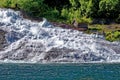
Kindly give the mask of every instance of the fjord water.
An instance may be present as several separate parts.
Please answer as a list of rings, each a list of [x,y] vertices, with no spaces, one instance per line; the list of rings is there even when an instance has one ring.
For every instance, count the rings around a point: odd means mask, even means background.
[[[0,80],[120,80],[120,64],[0,64]]]

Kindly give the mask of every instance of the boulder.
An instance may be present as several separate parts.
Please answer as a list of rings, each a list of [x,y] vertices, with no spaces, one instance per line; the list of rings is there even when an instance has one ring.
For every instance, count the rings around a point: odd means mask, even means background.
[[[86,23],[79,23],[75,20],[73,20],[72,24],[77,30],[82,31],[86,31],[88,28],[88,24]]]

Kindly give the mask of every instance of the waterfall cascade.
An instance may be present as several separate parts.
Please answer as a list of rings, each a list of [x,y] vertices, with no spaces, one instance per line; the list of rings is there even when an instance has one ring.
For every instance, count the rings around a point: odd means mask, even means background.
[[[15,11],[10,9],[0,9],[0,29],[5,31],[7,32],[6,35],[5,35],[8,46],[7,46],[1,51],[0,52],[0,61],[3,62],[27,62],[34,63],[38,62],[42,63],[57,62],[71,62],[76,63],[95,62],[120,62],[120,42],[111,42],[104,40],[104,38],[98,35],[96,35],[90,34],[92,35],[85,34],[76,30],[68,29],[64,29],[59,27],[55,27],[52,25],[45,19],[44,18],[42,22],[37,22],[26,19],[24,19],[21,15],[19,11]]]

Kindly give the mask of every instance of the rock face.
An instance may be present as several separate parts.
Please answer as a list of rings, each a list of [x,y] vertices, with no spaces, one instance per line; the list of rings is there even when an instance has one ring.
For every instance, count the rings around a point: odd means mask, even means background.
[[[72,23],[75,28],[80,31],[86,31],[88,28],[88,24],[86,23],[79,23],[75,20],[74,19],[73,23]]]
[[[0,61],[3,62],[26,62],[35,63],[39,62],[42,63],[61,62],[71,62],[75,63],[94,62],[120,62],[120,56],[119,52],[120,48],[120,42],[110,42],[103,39],[105,38],[99,37],[100,36],[95,34],[91,35],[85,34],[84,33],[77,30],[69,29],[64,29],[59,27],[55,27],[52,25],[45,19],[41,22],[34,22],[30,20],[24,19],[21,15],[20,17],[20,12],[16,12],[10,9],[0,9],[0,23],[1,23],[0,27],[3,31],[1,31],[1,35],[2,35],[4,31],[7,32],[5,37],[2,38],[5,40],[1,40],[2,43],[6,40],[8,44],[1,52],[0,50]]]
[[[0,30],[0,50],[1,50],[5,47],[6,41],[5,36],[6,32],[2,30]]]

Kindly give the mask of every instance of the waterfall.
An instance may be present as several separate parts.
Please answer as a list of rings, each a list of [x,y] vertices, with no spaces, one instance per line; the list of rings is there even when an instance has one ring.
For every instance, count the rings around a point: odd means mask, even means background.
[[[44,17],[43,21],[39,22],[32,21],[27,19],[24,19],[19,11],[15,11],[10,9],[0,9],[0,29],[6,31],[6,39],[8,46],[5,47],[4,50],[0,51],[0,61],[7,62],[27,62],[34,63],[38,62],[39,63],[64,62],[82,63],[87,62],[120,62],[120,43],[118,42],[110,42],[103,39],[105,38],[95,37],[97,36],[92,34],[90,35],[76,30],[68,29],[64,29],[59,27],[55,27],[49,22]]]

